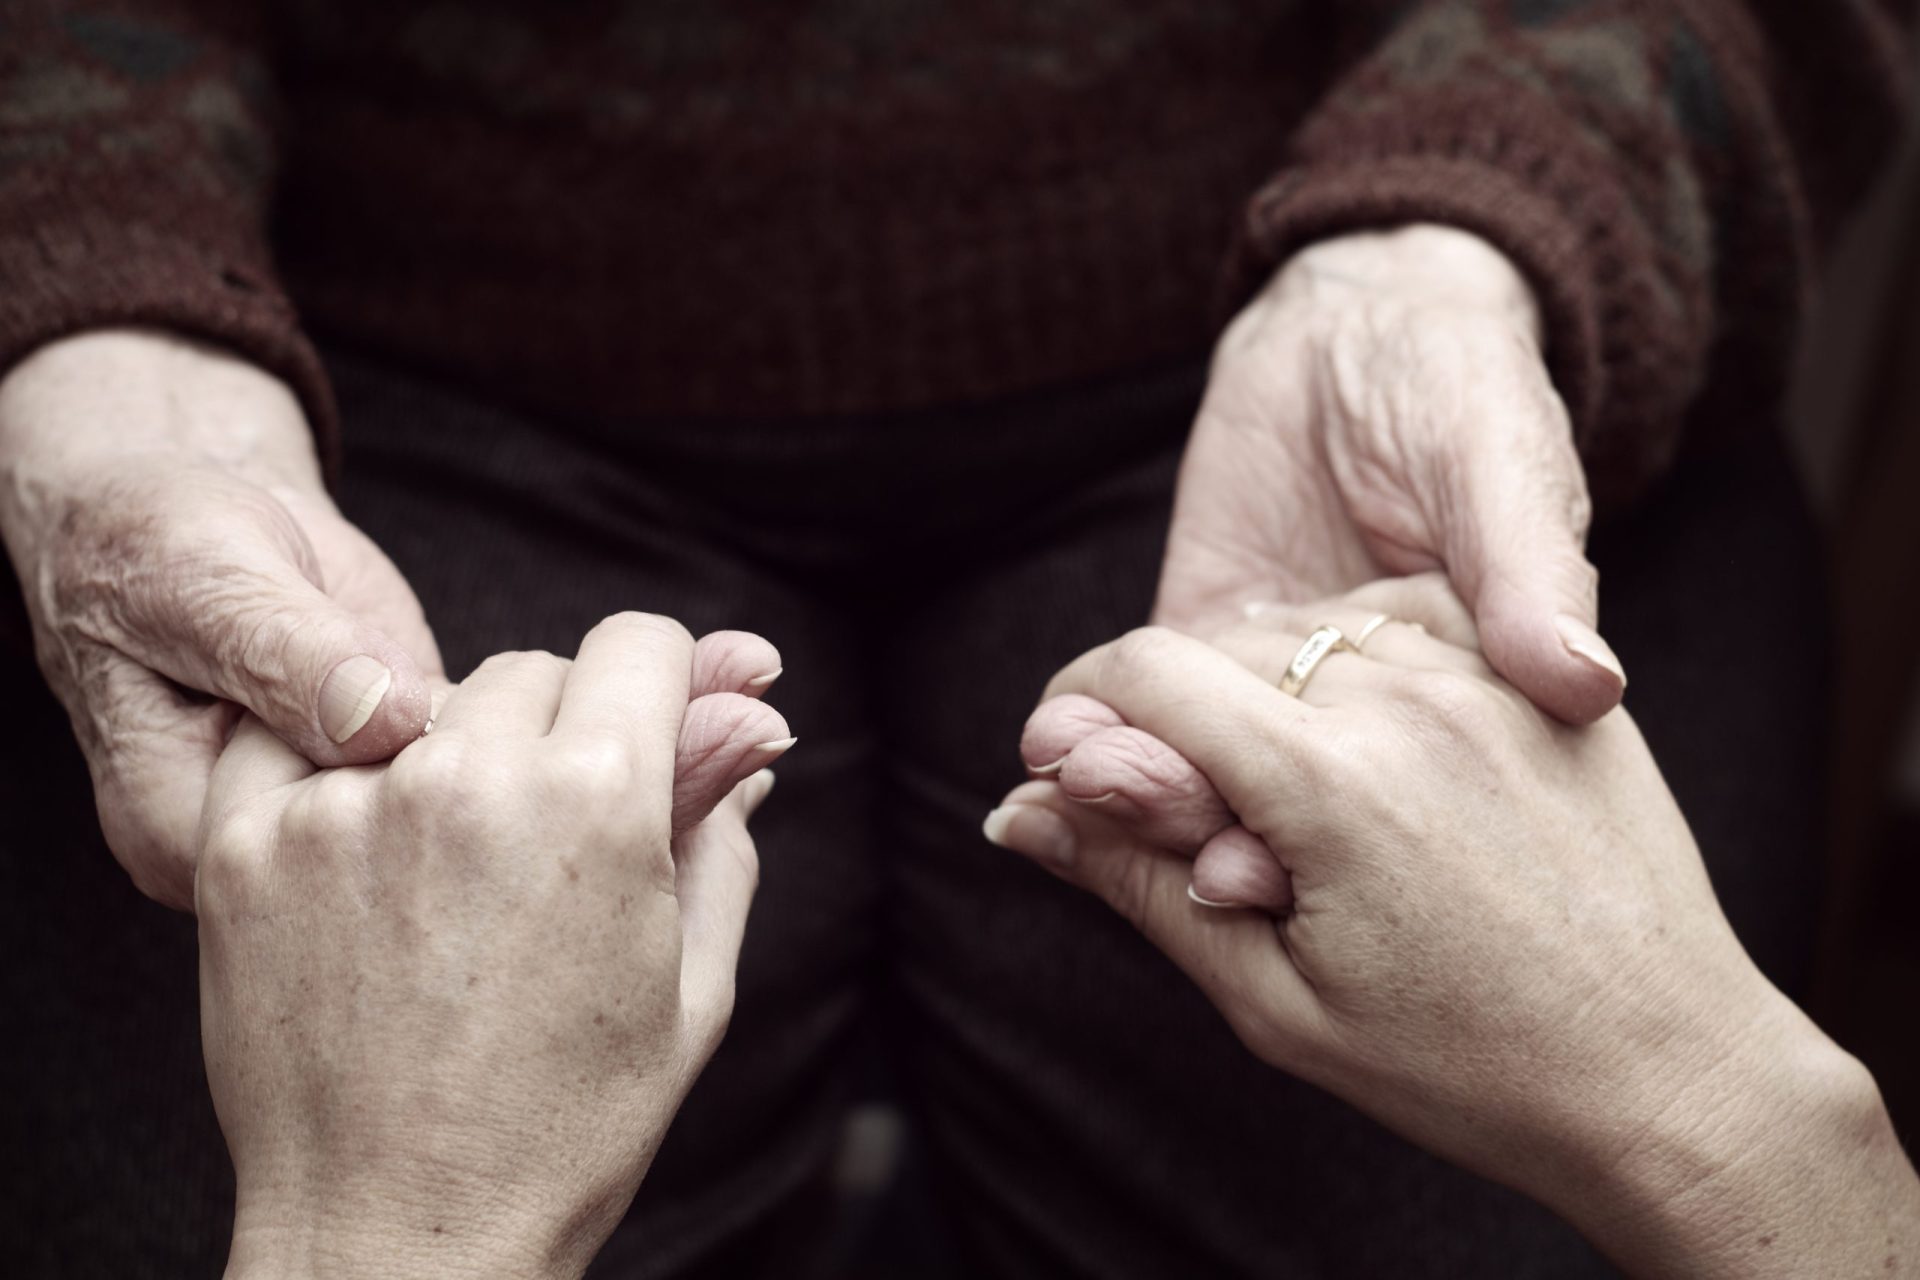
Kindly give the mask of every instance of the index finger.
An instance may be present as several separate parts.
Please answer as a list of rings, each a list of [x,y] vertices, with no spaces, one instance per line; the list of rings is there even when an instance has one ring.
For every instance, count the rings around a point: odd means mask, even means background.
[[[601,740],[634,752],[640,776],[654,775],[663,781],[671,778],[681,723],[688,705],[695,643],[685,628],[670,618],[628,611],[603,620],[585,636],[568,674],[550,736],[556,739]]]
[[[204,813],[213,820],[230,808],[264,793],[302,780],[319,771],[303,754],[283,741],[276,733],[250,711],[240,717],[231,737],[212,768],[204,803]]]
[[[1104,702],[1134,726],[1156,736],[1200,769],[1244,822],[1272,824],[1280,815],[1310,799],[1315,786],[1314,747],[1333,712],[1312,707],[1284,694],[1211,645],[1165,628],[1138,629],[1073,661],[1050,681],[1046,695],[1083,694]],[[1256,827],[1264,837],[1279,834]]]

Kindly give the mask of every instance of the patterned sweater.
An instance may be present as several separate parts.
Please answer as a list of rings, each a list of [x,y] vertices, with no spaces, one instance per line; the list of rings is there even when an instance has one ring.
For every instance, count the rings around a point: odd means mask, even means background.
[[[1690,412],[1744,418],[1776,409],[1819,249],[1898,136],[1906,86],[1906,0],[801,0],[775,6],[729,0],[0,0],[0,371],[45,340],[90,325],[131,322],[169,326],[227,343],[290,382],[325,439],[332,402],[308,333],[396,357],[489,394],[561,415],[795,416],[883,411],[1004,394],[1204,351],[1229,303],[1306,240],[1414,219],[1450,222],[1492,239],[1531,276],[1548,320],[1550,362],[1601,493],[1626,492],[1665,465]]]

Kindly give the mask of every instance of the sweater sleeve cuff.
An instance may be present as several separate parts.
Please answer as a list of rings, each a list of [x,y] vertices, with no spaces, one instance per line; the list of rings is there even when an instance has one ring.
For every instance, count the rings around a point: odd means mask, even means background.
[[[1621,412],[1652,388],[1632,385],[1648,357],[1648,344],[1621,330],[1621,316],[1644,315],[1644,307],[1623,305],[1623,297],[1645,288],[1652,263],[1623,263],[1596,240],[1592,228],[1503,166],[1472,155],[1410,154],[1310,163],[1283,171],[1258,192],[1248,207],[1228,272],[1233,304],[1243,303],[1291,255],[1320,238],[1422,222],[1447,224],[1474,233],[1499,248],[1526,275],[1541,309],[1549,370],[1570,414],[1595,497],[1612,502],[1628,496],[1666,463],[1672,437],[1667,432],[1621,429]]]
[[[0,236],[0,341],[0,376],[42,344],[85,329],[117,325],[143,325],[173,330],[228,347],[283,380],[296,394],[314,431],[323,466],[332,477],[338,457],[337,417],[332,391],[317,353],[300,330],[292,307],[261,264],[231,259],[171,232],[139,224],[118,225],[100,218],[78,217]]]

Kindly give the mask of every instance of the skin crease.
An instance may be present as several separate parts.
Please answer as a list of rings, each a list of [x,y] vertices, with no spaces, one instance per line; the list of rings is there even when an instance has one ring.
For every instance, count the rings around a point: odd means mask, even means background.
[[[1554,620],[1564,613],[1588,629],[1584,647],[1618,666],[1596,634],[1597,578],[1583,551],[1590,505],[1569,419],[1544,365],[1537,305],[1523,277],[1497,250],[1467,233],[1435,225],[1324,240],[1296,254],[1228,327],[1216,347],[1208,387],[1185,454],[1154,620],[1205,638],[1236,621],[1247,602],[1310,600],[1388,576],[1442,568],[1470,607],[1492,665],[1540,706],[1571,724],[1591,721],[1617,705],[1625,682],[1615,669],[1571,650]]]
[[[214,772],[198,889],[204,1046],[215,1105],[235,1163],[239,1196],[230,1276],[579,1275],[623,1212],[687,1089],[719,1042],[731,1010],[734,969],[757,868],[744,820],[771,783],[759,760],[742,754],[681,799],[693,824],[674,835],[675,758],[688,733],[694,642],[671,620],[628,613],[596,626],[571,664],[544,654],[499,654],[443,699],[434,730],[384,765],[319,771],[250,716],[242,723]]]
[[[1046,700],[1030,718],[1023,733],[1021,755],[1033,777],[1058,777],[1063,794],[1080,802],[1104,793],[1105,815],[1128,822],[1137,835],[1194,859],[1192,892],[1208,903],[1281,913],[1292,904],[1291,883],[1263,842],[1245,832],[1205,775],[1177,751],[1137,727],[1127,726],[1124,749],[1115,735],[1124,721],[1113,709],[1090,698],[1071,694]],[[1324,623],[1340,624],[1345,634],[1357,636],[1372,617],[1387,613],[1401,624],[1416,623],[1455,647],[1446,664],[1476,675],[1492,673],[1480,654],[1472,618],[1437,573],[1371,583],[1333,604],[1259,606],[1259,614],[1217,632],[1212,643],[1276,685],[1292,654],[1275,643],[1275,630],[1305,635]],[[1311,680],[1302,697],[1316,706],[1333,692],[1339,681],[1339,663]],[[1368,645],[1375,652],[1405,640],[1390,630]]]
[[[1018,787],[989,821],[989,835],[1110,903],[1195,980],[1257,1057],[1329,1090],[1437,1154],[1542,1200],[1635,1275],[1709,1277],[1914,1274],[1920,1267],[1920,1192],[1869,1075],[1758,974],[1721,915],[1690,833],[1639,734],[1623,710],[1575,731],[1542,714],[1468,649],[1402,625],[1380,630],[1363,655],[1329,655],[1298,700],[1271,683],[1305,638],[1301,617],[1365,618],[1388,596],[1441,634],[1461,616],[1437,578],[1287,611],[1230,635],[1231,654],[1162,628],[1137,631],[1074,662],[1053,681],[1048,694],[1073,698],[1071,724],[1097,724],[1087,698],[1189,760],[1243,824],[1284,871],[1292,901],[1282,916],[1198,906],[1187,895],[1191,852],[1158,844],[1139,821],[1073,800],[1047,776]],[[1058,745],[1071,734],[1030,726],[1028,738]]]
[[[430,690],[445,685],[439,654],[417,599],[390,560],[340,514],[322,485],[310,428],[284,385],[243,360],[177,337],[144,331],[98,331],[47,345],[0,380],[0,528],[25,593],[42,670],[70,715],[89,767],[107,843],[143,892],[169,906],[191,909],[198,828],[208,777],[243,707],[252,710],[310,760],[326,765],[383,760],[420,735],[429,715]],[[786,735],[743,700],[761,693],[779,669],[778,653],[760,637],[719,632],[703,641],[694,692],[740,695],[702,708],[705,750],[742,750]],[[393,684],[365,726],[342,745],[331,741],[318,724],[319,688],[336,662],[371,653],[393,671]]]
[[[331,764],[449,754],[419,737],[439,661],[410,589],[378,550],[340,517],[321,487],[307,427],[284,386],[241,361],[163,334],[97,333],[51,345],[0,381],[0,527],[29,595],[42,662],[86,749],[110,842],[143,889],[179,907],[190,903],[208,776],[243,703],[308,760]],[[1513,267],[1476,238],[1440,227],[1329,240],[1296,256],[1223,337],[1185,466],[1156,613],[1164,622],[1219,637],[1246,600],[1304,599],[1394,572],[1441,566],[1471,602],[1492,662],[1538,703],[1569,721],[1591,720],[1618,701],[1620,680],[1568,650],[1550,628],[1556,611],[1593,621],[1593,578],[1579,550],[1588,509],[1565,415],[1544,373],[1533,300]],[[1168,838],[1239,813],[1151,727],[1114,725],[1099,755],[1060,764],[1056,788],[1112,786],[1110,828],[1165,819]],[[394,688],[365,729],[343,745],[330,743],[314,724],[318,684],[336,660],[372,652],[394,671]],[[345,782],[286,814],[286,847],[319,849],[385,835],[342,798]],[[680,777],[733,776],[749,737],[704,731],[699,684],[689,676],[676,755]],[[1200,842],[1200,865],[1250,866],[1246,844],[1229,825]],[[240,893],[257,888],[243,839],[217,845]],[[667,807],[667,829],[687,828],[686,784]],[[752,695],[727,664],[727,680],[707,692]],[[229,702],[180,697],[179,684],[224,696]],[[266,732],[250,723],[236,742],[260,746]],[[386,771],[350,768],[334,776],[356,780]],[[1125,810],[1136,790],[1149,796],[1139,814]]]

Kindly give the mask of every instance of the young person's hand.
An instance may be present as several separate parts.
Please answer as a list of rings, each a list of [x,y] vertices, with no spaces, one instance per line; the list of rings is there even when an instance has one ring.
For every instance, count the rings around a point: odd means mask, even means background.
[[[1271,609],[1218,635],[1218,648],[1162,628],[1137,631],[1074,662],[1054,681],[1027,737],[1065,755],[1039,761],[1055,774],[1018,787],[988,820],[988,835],[1106,900],[1192,976],[1257,1056],[1335,1093],[1434,1152],[1543,1200],[1639,1275],[1731,1276],[1896,1274],[1920,1266],[1920,1192],[1868,1075],[1763,978],[1726,925],[1687,827],[1638,732],[1623,711],[1576,731],[1539,712],[1466,645],[1452,644],[1466,612],[1432,582],[1399,591],[1401,621],[1378,627],[1361,653],[1332,652],[1294,698],[1275,687],[1304,640],[1324,623],[1356,636],[1378,609],[1353,600]],[[1190,898],[1195,856],[1270,860],[1265,910],[1219,910]],[[1078,751],[1108,752],[1120,731],[1136,739],[1133,793],[1072,797],[1066,788],[1085,785]],[[1206,820],[1140,798],[1161,785],[1197,804],[1180,765],[1218,792]]]
[[[432,731],[383,765],[319,771],[254,718],[242,722],[213,774],[196,894],[201,936],[203,1033],[213,1097],[235,1164],[239,1195],[230,1275],[313,1276],[578,1275],[620,1218],[686,1091],[718,1043],[730,1015],[735,965],[758,866],[744,822],[772,781],[761,767],[792,742],[773,708],[729,692],[691,699],[699,663],[692,639],[673,621],[627,613],[596,626],[571,663],[540,653],[491,658],[443,701]]]

